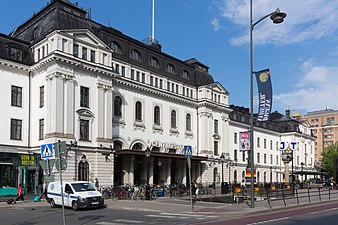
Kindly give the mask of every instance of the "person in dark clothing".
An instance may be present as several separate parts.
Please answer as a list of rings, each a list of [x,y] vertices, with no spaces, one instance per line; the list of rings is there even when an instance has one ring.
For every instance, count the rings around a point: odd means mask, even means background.
[[[196,200],[196,195],[197,185],[195,181],[193,180],[191,184],[192,186],[191,185],[192,199],[194,203]]]

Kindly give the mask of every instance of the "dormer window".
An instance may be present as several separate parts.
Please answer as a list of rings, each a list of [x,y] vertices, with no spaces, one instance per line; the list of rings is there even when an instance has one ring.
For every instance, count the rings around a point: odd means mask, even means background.
[[[110,46],[114,52],[115,53],[120,54],[121,56],[122,52],[121,47],[120,46],[117,42],[113,41],[110,43]]]
[[[159,63],[157,59],[153,57],[152,56],[149,60],[149,65],[155,68],[159,69]]]
[[[141,62],[141,55],[137,50],[133,49],[134,50],[131,50],[130,54],[130,58],[135,60]]]
[[[188,71],[184,70],[181,72],[181,77],[185,79],[190,80],[190,77]]]
[[[167,72],[173,74],[175,74],[175,69],[173,65],[171,64],[167,64],[166,71]]]

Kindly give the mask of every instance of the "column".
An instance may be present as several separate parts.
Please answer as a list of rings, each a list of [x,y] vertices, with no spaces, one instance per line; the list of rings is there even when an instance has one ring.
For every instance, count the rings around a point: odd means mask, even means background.
[[[181,160],[181,164],[180,162],[182,169],[182,183],[187,185],[187,171],[186,160],[182,161]]]
[[[66,117],[64,121],[65,133],[69,138],[74,138],[74,131],[75,133],[74,126],[74,114],[75,116],[74,107],[74,98],[75,100],[74,94],[75,88],[74,83],[73,76],[67,76],[65,84],[65,117]]]
[[[154,167],[154,157],[149,157],[149,162],[147,163],[149,163],[148,167],[149,171],[148,169],[149,175],[149,184],[153,184],[154,180],[153,181],[154,177],[154,173],[153,175]]]
[[[131,185],[134,185],[134,166],[135,156],[130,156],[129,161],[129,181],[127,182]]]
[[[97,119],[96,117],[97,123],[97,138],[103,138],[104,136],[104,129],[105,123],[104,119],[105,111],[105,91],[102,84],[98,82],[97,87]]]
[[[166,184],[169,185],[171,184],[171,165],[172,159],[168,159],[166,162],[166,171],[167,169],[166,174]]]
[[[112,139],[112,122],[111,122],[113,117],[112,104],[112,87],[111,87],[106,90],[106,103],[105,120],[105,134],[104,138],[110,140],[108,139]]]
[[[122,164],[122,184],[124,184],[128,183],[128,176],[129,178],[128,169],[129,171],[128,166],[128,162],[126,157],[124,156],[123,155]]]

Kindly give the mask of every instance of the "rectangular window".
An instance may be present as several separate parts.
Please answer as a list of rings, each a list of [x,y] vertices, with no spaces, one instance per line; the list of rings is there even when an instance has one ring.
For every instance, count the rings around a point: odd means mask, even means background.
[[[40,89],[40,107],[41,109],[44,105],[44,86],[41,86]]]
[[[83,47],[82,50],[82,59],[87,60],[87,48]]]
[[[193,90],[190,90],[190,97],[193,98]]]
[[[259,149],[260,145],[260,139],[261,138],[257,137],[257,146]]]
[[[247,160],[245,159],[245,155],[246,151],[243,151],[242,154],[242,161],[243,161]]]
[[[80,120],[80,140],[89,141],[89,121],[87,120]]]
[[[145,83],[145,73],[142,73],[142,81],[140,82]]]
[[[158,87],[158,78],[155,78],[155,87]]]
[[[218,120],[214,120],[214,133],[218,133]]]
[[[170,91],[170,82],[167,82],[167,91]]]
[[[160,89],[164,88],[163,87],[163,80],[161,78],[159,81]]]
[[[234,136],[234,144],[235,144],[239,143],[237,141],[237,133],[235,131]]]
[[[268,155],[264,154],[264,164],[268,163],[267,162],[267,156]]]
[[[136,73],[136,79],[139,83],[140,79],[140,72],[138,70]]]
[[[10,139],[13,140],[21,140],[22,128],[22,120],[12,119],[11,120],[11,128]]]
[[[11,89],[11,105],[14,106],[21,107],[22,105],[22,87],[12,86]]]
[[[270,140],[270,150],[273,150],[273,142],[274,141]]]
[[[184,97],[185,93],[185,87],[182,87],[182,94]]]
[[[279,148],[279,144],[277,140],[276,142],[276,149],[278,152]]]
[[[218,141],[214,141],[214,155],[218,155]]]
[[[276,165],[280,164],[279,163],[279,158],[277,154],[276,159]]]
[[[180,86],[176,85],[176,92],[178,95],[179,91],[179,87]]]
[[[134,71],[135,70],[131,69],[131,75],[130,79],[133,80],[134,80]]]
[[[79,55],[79,46],[76,44],[74,44],[73,47],[73,55],[74,57],[78,57]]]
[[[174,91],[175,86],[173,82],[171,86],[173,87],[171,87],[171,91],[174,92]]]
[[[260,163],[260,153],[257,153],[257,163]]]
[[[267,148],[267,140],[265,138],[263,142],[264,146],[264,150],[265,149]]]
[[[116,64],[115,68],[115,72],[119,74],[120,72],[119,64]]]
[[[125,66],[122,66],[121,71],[122,78],[123,77],[125,77]]]
[[[40,119],[39,122],[39,140],[43,140],[44,138],[44,119]]]
[[[234,160],[237,161],[238,159],[237,150],[235,148],[234,153]]]
[[[95,63],[95,51],[91,50],[91,54],[90,61]]]
[[[273,156],[274,155],[270,154],[270,164],[273,164]]]
[[[81,86],[80,101],[80,106],[83,107],[89,108],[89,88]]]
[[[150,76],[150,86],[153,86],[153,76]]]

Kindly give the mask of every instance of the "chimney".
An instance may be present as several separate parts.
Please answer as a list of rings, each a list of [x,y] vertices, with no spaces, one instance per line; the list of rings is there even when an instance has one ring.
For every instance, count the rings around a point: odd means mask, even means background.
[[[88,8],[87,18],[90,19],[91,19],[91,8]]]

